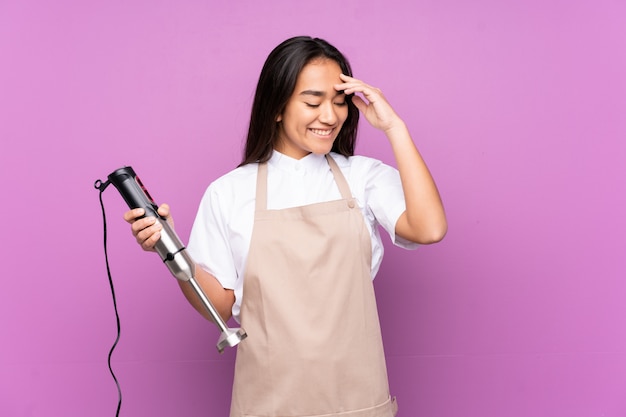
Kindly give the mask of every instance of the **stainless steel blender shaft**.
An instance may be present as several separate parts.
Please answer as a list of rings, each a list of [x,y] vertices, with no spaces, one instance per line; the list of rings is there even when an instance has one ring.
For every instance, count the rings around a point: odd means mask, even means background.
[[[155,248],[174,277],[180,280],[189,282],[213,321],[217,325],[221,332],[217,345],[218,352],[222,353],[225,347],[234,347],[247,337],[245,330],[238,328],[229,328],[195,279],[195,264],[186,251],[175,232],[164,219],[158,219],[162,226],[161,238],[155,246]]]
[[[247,337],[246,332],[240,328],[228,328],[226,324],[194,278],[190,278],[189,281],[199,298],[215,323],[219,328],[221,332],[217,345],[218,352],[222,353],[225,347],[233,347]]]

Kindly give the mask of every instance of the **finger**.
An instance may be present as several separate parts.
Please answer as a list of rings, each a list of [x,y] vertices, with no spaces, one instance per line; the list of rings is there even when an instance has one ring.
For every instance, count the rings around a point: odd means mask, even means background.
[[[340,73],[340,79],[345,82],[355,81],[359,81],[358,79],[347,75],[342,73],[341,75]]]
[[[125,212],[123,217],[126,222],[131,223],[135,222],[137,218],[143,216],[145,213],[145,209],[141,208],[136,208]]]
[[[334,87],[337,91],[342,91],[356,87],[359,85],[366,85],[363,82],[355,78],[348,76],[344,74],[340,74],[341,80],[345,82],[334,85]],[[346,92],[346,94],[351,94],[348,92]]]
[[[159,240],[161,236],[158,232],[151,236],[141,244],[142,248],[147,251],[153,251],[156,244]]]
[[[174,228],[174,222],[173,218],[171,214],[169,205],[164,203],[158,209],[158,214],[165,218],[169,225],[173,228]]]
[[[160,206],[159,205],[158,211],[157,209],[159,215],[166,218],[170,216],[170,208],[168,204],[165,203]]]
[[[346,94],[351,94],[355,92],[359,92],[366,88],[366,85],[360,82],[347,82],[345,83],[337,84],[333,87],[338,91],[342,91]]]
[[[137,242],[145,249],[153,247],[156,242],[160,239],[161,235],[162,226],[158,221],[152,225],[137,232],[136,237]]]
[[[357,85],[346,84],[343,91],[346,95],[350,95],[355,96],[358,94],[362,95],[368,101],[373,103],[383,99],[382,93],[379,89],[363,84],[355,84]]]
[[[352,102],[357,108],[357,109],[363,113],[367,110],[368,104],[360,97],[356,95],[355,94],[352,98]]]
[[[358,88],[369,89],[374,91],[378,90],[377,88],[368,84],[361,80],[342,74],[339,75],[344,83],[337,84],[336,88],[339,87],[340,89],[351,88]]]
[[[139,233],[157,224],[156,218],[151,216],[145,217],[135,221],[131,225],[131,230],[133,235],[137,237]]]

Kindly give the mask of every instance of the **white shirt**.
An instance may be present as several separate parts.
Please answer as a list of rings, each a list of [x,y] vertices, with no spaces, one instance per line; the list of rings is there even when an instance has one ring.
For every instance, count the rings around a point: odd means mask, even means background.
[[[209,185],[202,199],[191,232],[187,249],[189,254],[198,265],[217,278],[224,288],[234,289],[236,300],[232,310],[233,316],[238,322],[243,293],[243,278],[253,228],[258,164],[247,164],[232,171],[219,178]],[[372,241],[372,257],[371,274],[374,279],[382,261],[384,250],[378,226],[382,226],[390,236],[395,245],[412,250],[419,245],[395,236],[395,225],[399,217],[406,209],[398,170],[374,159],[361,156],[345,157],[335,153],[331,153],[348,182],[352,195],[357,199]],[[341,199],[341,195],[325,157],[321,155],[310,154],[299,160],[294,159],[275,151],[268,163],[268,184],[267,209],[281,209]]]

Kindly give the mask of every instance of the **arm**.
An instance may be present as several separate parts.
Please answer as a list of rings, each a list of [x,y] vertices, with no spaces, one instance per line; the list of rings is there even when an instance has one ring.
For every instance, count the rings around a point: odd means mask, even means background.
[[[232,307],[235,301],[234,291],[223,287],[215,277],[196,265],[195,270],[195,279],[221,316],[226,321],[231,317],[232,311]],[[144,214],[144,209],[136,209],[130,210],[124,214],[124,219],[131,224],[131,230],[137,241],[145,251],[154,251],[154,246],[160,238],[160,231],[162,226],[158,223],[154,217],[137,218]],[[193,289],[190,283],[177,280],[183,293],[192,306],[201,314],[209,320],[209,315]],[[168,204],[164,204],[158,208],[158,213],[166,219],[174,229],[173,221]]]
[[[385,98],[380,90],[351,77],[340,75],[344,83],[336,85],[336,90],[342,90],[347,94],[361,93],[367,101],[354,94],[352,101],[372,126],[384,132],[392,147],[401,179],[406,206],[405,212],[401,215],[396,224],[395,229],[397,235],[403,238],[417,243],[426,244],[434,243],[442,240],[447,231],[447,222],[442,202],[435,183],[421,155],[416,147],[404,122],[395,112]]]

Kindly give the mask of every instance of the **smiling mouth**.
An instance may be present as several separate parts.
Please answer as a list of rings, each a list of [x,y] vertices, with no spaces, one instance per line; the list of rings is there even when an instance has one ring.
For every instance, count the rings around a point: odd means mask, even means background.
[[[334,130],[335,129],[310,129],[311,132],[319,136],[330,136]]]

